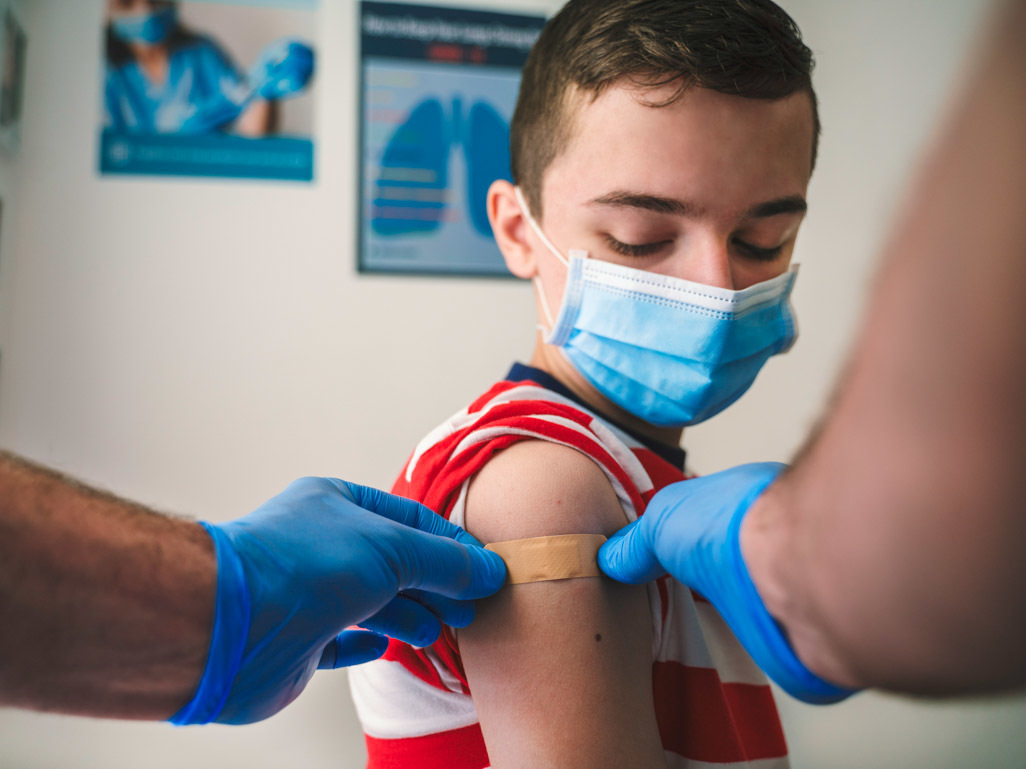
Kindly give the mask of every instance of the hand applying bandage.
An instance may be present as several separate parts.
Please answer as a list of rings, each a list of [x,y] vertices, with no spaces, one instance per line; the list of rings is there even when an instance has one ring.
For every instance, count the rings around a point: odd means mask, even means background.
[[[769,613],[752,580],[742,555],[739,537],[742,520],[755,501],[786,467],[777,463],[751,464],[665,487],[653,497],[642,517],[613,536],[599,551],[599,566],[609,577],[632,585],[650,581],[667,572],[708,599],[718,610],[753,659],[771,679],[791,695],[808,703],[823,704],[840,701],[854,693],[817,677],[797,658],[780,626]]]
[[[443,624],[464,628],[475,617],[472,600],[492,594],[502,586],[507,571],[499,557],[482,549],[478,540],[416,502],[335,479],[307,478],[295,482],[247,517],[221,525],[202,524],[214,540],[218,568],[214,626],[207,664],[194,698],[170,720],[177,725],[217,722],[234,724],[251,723],[273,715],[297,697],[318,668],[334,668],[368,662],[384,654],[389,636],[423,647],[436,641]],[[355,624],[366,630],[345,630]]]

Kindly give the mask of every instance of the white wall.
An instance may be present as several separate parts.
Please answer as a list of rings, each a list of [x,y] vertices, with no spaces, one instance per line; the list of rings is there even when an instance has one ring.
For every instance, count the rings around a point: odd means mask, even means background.
[[[0,160],[0,194],[8,201],[0,257],[0,444],[154,506],[218,520],[244,514],[300,474],[330,474],[387,486],[420,435],[502,374],[511,358],[527,356],[533,338],[529,287],[504,281],[362,277],[355,273],[356,15],[354,0],[325,0],[320,24],[317,182],[313,185],[98,178],[95,133],[98,122],[101,0],[27,0],[26,19],[30,40],[23,149],[16,161]],[[787,3],[818,55],[817,83],[826,130],[811,194],[812,212],[798,248],[803,271],[795,296],[804,335],[793,353],[772,363],[752,394],[712,424],[695,429],[685,440],[694,467],[704,473],[754,458],[787,460],[821,411],[858,320],[873,262],[899,194],[981,18],[981,4],[963,0],[791,0]],[[168,726],[109,723],[0,711],[0,767],[20,767],[357,767],[364,750],[342,672],[319,675],[301,701],[280,716],[256,727],[175,730]],[[867,695],[840,706],[818,710],[780,701],[796,767],[1009,767],[1026,765],[1026,701],[929,706]],[[476,6],[547,9],[555,3],[480,2]]]

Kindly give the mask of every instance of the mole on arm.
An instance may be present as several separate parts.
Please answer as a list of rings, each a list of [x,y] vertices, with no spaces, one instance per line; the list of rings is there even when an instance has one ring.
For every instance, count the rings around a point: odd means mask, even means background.
[[[601,634],[595,634],[595,638],[596,642],[600,642],[602,639],[602,638]]]

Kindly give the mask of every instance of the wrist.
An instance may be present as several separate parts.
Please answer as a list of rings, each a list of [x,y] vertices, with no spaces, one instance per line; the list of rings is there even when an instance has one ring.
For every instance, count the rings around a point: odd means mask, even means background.
[[[860,684],[849,672],[823,630],[822,623],[814,621],[809,593],[816,580],[803,556],[793,516],[794,506],[788,503],[788,476],[784,475],[766,488],[756,499],[741,522],[738,534],[738,549],[754,598],[758,600],[786,648],[777,647],[782,655],[793,657],[789,665],[800,679],[807,674],[827,685],[823,692],[827,696],[857,689]]]
[[[240,667],[250,622],[250,601],[242,562],[226,534],[217,527],[206,523],[201,524],[213,541],[217,562],[217,579],[213,627],[206,664],[192,699],[168,720],[175,725],[205,724],[215,720],[223,708]]]
[[[783,518],[783,507],[781,503],[781,487],[786,483],[785,476],[781,476],[758,496],[749,508],[740,524],[738,535],[738,544],[742,560],[753,584],[769,614],[786,629],[789,613],[788,598],[794,595],[787,590],[788,578],[785,572],[788,566],[788,559],[792,556],[787,547],[788,527]]]

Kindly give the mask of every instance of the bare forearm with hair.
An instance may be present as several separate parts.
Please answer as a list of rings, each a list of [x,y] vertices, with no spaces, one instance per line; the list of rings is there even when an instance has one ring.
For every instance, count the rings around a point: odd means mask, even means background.
[[[0,461],[0,705],[102,717],[167,719],[190,699],[202,674],[211,635],[216,584],[216,562],[210,538],[198,524],[164,516],[81,485],[3,452]]]
[[[832,412],[790,473],[773,486],[751,510],[742,529],[742,549],[761,596],[786,629],[799,656],[815,672],[838,683],[936,696],[1001,690],[1026,686],[1026,393],[1026,2],[1006,3],[983,56],[923,172],[885,256],[866,327]]]

